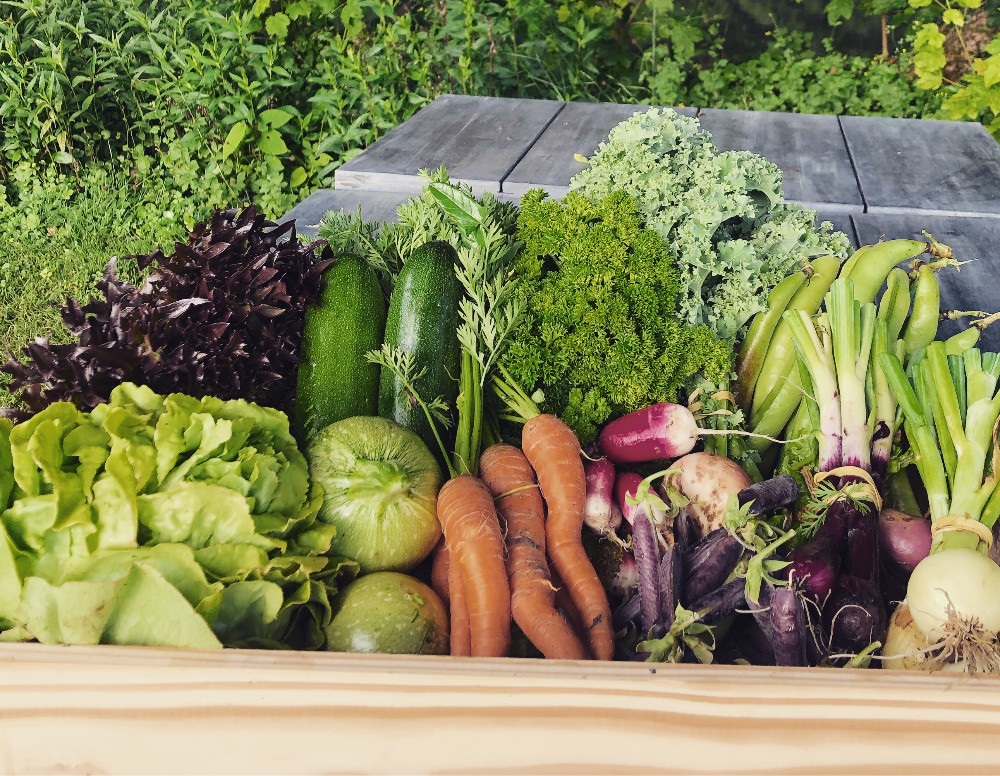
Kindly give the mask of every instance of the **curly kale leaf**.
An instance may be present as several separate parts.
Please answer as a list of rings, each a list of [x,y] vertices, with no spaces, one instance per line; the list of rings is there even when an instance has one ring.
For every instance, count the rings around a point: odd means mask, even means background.
[[[680,272],[679,315],[688,325],[708,325],[718,337],[732,344],[738,343],[745,323],[762,308],[771,289],[805,260],[827,254],[846,256],[850,246],[848,239],[825,222],[817,226],[815,212],[783,202],[781,169],[766,159],[748,151],[720,152],[695,118],[681,116],[671,109],[653,109],[637,114],[616,126],[590,159],[590,166],[574,177],[570,187],[595,203],[617,190],[634,197],[647,226],[657,232],[667,244]]]
[[[679,273],[661,237],[644,226],[634,199],[618,191],[594,203],[574,192],[561,201],[550,200],[538,189],[522,197],[516,235],[525,245],[515,264],[515,289],[523,314],[501,361],[514,378],[526,390],[542,389],[545,409],[560,415],[585,442],[593,438],[598,426],[613,415],[629,412],[654,402],[676,400],[679,390],[699,374],[721,383],[731,372],[731,349],[704,326],[691,326],[678,319]]]

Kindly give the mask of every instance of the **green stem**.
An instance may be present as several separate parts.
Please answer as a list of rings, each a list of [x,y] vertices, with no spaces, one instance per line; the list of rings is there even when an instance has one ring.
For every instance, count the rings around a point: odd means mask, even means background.
[[[511,412],[504,416],[508,419],[523,423],[541,414],[541,411],[535,402],[519,387],[514,379],[502,364],[497,364],[493,376],[492,385],[497,395]]]

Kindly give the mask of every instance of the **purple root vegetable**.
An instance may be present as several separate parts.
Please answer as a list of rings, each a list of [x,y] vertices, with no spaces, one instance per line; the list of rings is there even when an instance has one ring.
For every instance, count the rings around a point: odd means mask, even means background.
[[[823,622],[831,650],[835,654],[855,655],[875,641],[884,641],[888,624],[884,600],[878,585],[869,580],[847,574],[841,574],[823,608]]]
[[[698,542],[685,553],[684,560],[682,595],[681,599],[690,610],[690,602],[696,601],[720,587],[734,570],[745,552],[745,548],[737,538],[724,528],[719,528],[709,534]]]
[[[768,513],[794,503],[801,496],[801,490],[795,478],[787,474],[781,474],[760,482],[754,483],[743,489],[737,494],[738,502],[741,508],[750,502],[749,514],[756,516],[762,514]]]
[[[829,509],[823,522],[815,535],[808,541],[791,551],[789,555],[790,566],[785,571],[787,578],[797,584],[815,601],[822,602],[829,596],[835,584],[841,566],[847,540],[846,510],[837,508],[840,502]]]
[[[584,524],[599,536],[607,536],[617,530],[621,522],[622,514],[620,509],[616,511],[613,495],[616,473],[614,465],[608,458],[599,458],[595,460],[586,460],[584,464],[586,487],[586,497],[584,509]]]
[[[692,413],[686,407],[668,402],[660,402],[632,412],[613,420],[604,427],[597,439],[602,452],[616,464],[631,464],[661,460],[679,457],[691,451],[705,430],[699,427]]]
[[[644,514],[636,514],[633,529],[633,549],[638,579],[638,587],[640,606],[640,626],[643,634],[649,634],[660,618],[659,549],[655,530],[648,516]]]
[[[748,607],[755,621],[765,635],[771,647],[774,665],[783,666],[808,666],[808,646],[811,636],[804,601],[792,585],[776,586],[765,580],[761,586],[758,602],[748,601]]]
[[[931,544],[931,527],[929,518],[909,514],[896,509],[884,508],[878,516],[878,538],[880,552],[883,564],[889,569],[909,575],[920,561],[928,556]]]
[[[735,612],[746,607],[745,586],[745,578],[737,577],[696,600],[688,607],[691,611],[698,612],[704,611],[701,620],[708,625],[715,624]]]
[[[808,665],[808,641],[810,637],[804,604],[798,592],[790,585],[774,587],[770,598],[769,631],[776,665],[800,667]]]
[[[682,582],[682,565],[679,547],[675,544],[669,546],[664,550],[659,563],[659,590],[660,622],[667,631],[674,623],[676,608],[679,602]]]

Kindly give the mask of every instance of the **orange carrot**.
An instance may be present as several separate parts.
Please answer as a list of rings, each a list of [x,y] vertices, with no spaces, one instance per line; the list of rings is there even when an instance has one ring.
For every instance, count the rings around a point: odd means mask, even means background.
[[[593,655],[599,660],[612,660],[614,653],[614,633],[607,595],[583,547],[582,538],[586,485],[579,441],[571,429],[559,418],[550,414],[540,414],[526,421],[522,433],[522,448],[535,471],[548,509],[546,528],[547,551],[554,567],[567,586],[571,597],[586,624],[586,637]]]
[[[506,525],[507,573],[511,588],[511,607],[513,619],[531,642],[545,657],[582,660],[590,657],[586,649],[569,624],[554,607],[554,591],[545,552],[544,502],[536,481],[535,474],[523,452],[514,446],[500,443],[486,449],[480,457],[480,476],[492,493],[501,519]]]
[[[456,597],[464,594],[467,604],[472,656],[506,656],[509,650],[511,618],[510,604],[511,598],[504,560],[504,543],[491,493],[481,479],[467,475],[462,475],[447,481],[438,494],[437,511],[448,547],[450,567],[457,571],[460,582],[450,588],[453,610],[457,608]],[[455,578],[450,571],[449,580]]]
[[[449,651],[452,656],[472,656],[472,638],[468,602],[460,568],[458,562],[452,562],[448,551],[447,585],[449,592],[450,647]]]

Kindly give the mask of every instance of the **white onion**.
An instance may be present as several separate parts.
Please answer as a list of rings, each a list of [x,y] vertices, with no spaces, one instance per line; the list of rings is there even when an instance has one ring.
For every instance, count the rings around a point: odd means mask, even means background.
[[[918,564],[911,575],[907,589],[906,599],[916,627],[932,642],[944,637],[946,623],[956,618],[968,622],[978,621],[985,631],[992,634],[1000,633],[1000,567],[986,555],[972,549],[956,548],[932,553]]]

